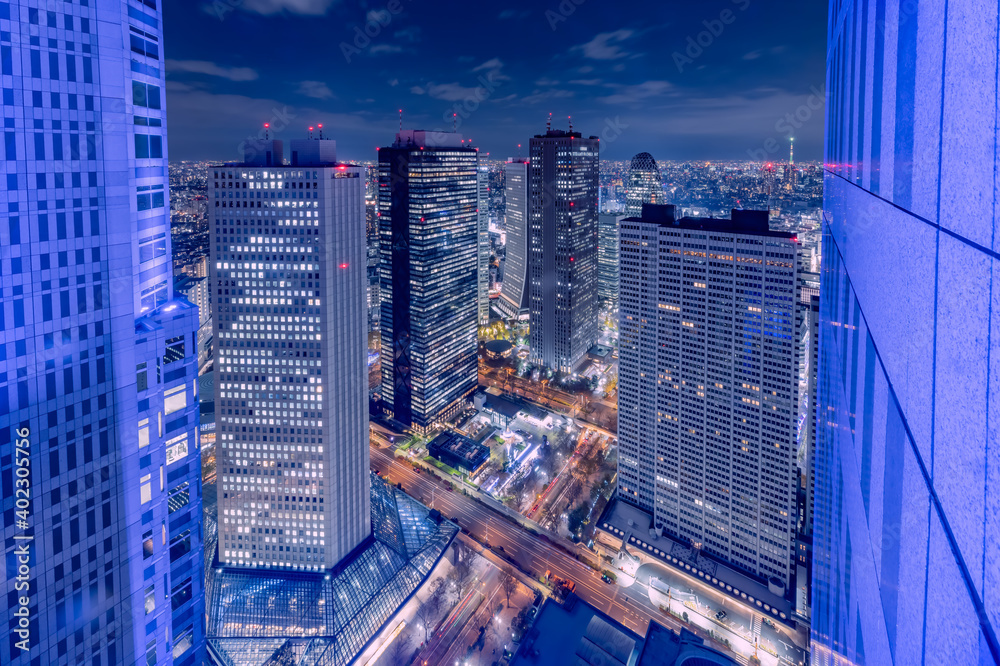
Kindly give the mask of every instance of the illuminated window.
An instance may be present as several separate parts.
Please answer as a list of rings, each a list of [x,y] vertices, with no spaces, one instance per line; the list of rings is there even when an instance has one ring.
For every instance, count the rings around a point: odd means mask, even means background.
[[[151,475],[147,474],[141,478],[140,495],[141,504],[148,503],[151,499]]]
[[[187,407],[187,397],[184,384],[173,389],[165,391],[164,396],[164,413],[167,415]]]

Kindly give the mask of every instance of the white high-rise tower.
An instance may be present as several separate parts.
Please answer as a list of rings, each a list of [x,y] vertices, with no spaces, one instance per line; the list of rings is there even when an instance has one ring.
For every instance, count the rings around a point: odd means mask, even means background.
[[[787,587],[791,580],[797,511],[796,442],[799,392],[798,243],[793,234],[768,231],[767,212],[732,210],[732,219],[675,218],[673,206],[645,205],[641,217],[621,221],[620,244],[619,498],[652,514],[654,528],[685,544],[698,544],[702,550],[762,578],[776,578]]]
[[[283,148],[280,140],[248,144],[245,162],[209,168],[212,263],[211,284],[215,287],[216,395],[218,446],[219,560],[224,565],[252,568],[331,569],[371,534],[367,418],[365,168],[337,162],[335,140],[310,139],[291,141],[291,165],[282,166]]]

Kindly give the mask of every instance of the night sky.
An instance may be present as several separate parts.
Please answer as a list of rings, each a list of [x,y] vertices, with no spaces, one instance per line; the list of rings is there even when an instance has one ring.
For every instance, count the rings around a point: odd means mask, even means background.
[[[375,147],[392,142],[402,107],[405,128],[450,129],[456,111],[460,131],[497,159],[517,154],[517,144],[542,131],[551,111],[554,127],[565,128],[571,114],[575,131],[602,137],[602,159],[629,159],[635,152],[650,151],[659,160],[787,159],[789,135],[795,135],[796,161],[820,160],[822,149],[827,3],[823,0],[654,0],[638,3],[602,0],[544,0],[494,3],[475,0],[169,0],[163,3],[170,159],[236,160],[239,145],[270,121],[277,139],[303,138],[310,124],[323,123],[328,137],[338,140],[338,156],[346,160],[375,160]]]

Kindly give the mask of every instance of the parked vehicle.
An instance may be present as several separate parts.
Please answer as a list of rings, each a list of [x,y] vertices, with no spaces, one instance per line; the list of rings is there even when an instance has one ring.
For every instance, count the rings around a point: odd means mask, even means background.
[[[724,620],[727,616],[727,614],[725,610],[721,610],[716,613],[716,619],[720,621],[720,622]]]

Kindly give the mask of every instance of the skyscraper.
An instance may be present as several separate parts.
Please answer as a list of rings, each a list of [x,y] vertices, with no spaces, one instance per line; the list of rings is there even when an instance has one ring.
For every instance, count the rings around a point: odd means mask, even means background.
[[[489,269],[490,249],[489,226],[489,168],[485,165],[479,165],[477,172],[478,200],[477,209],[478,213],[477,242],[478,253],[477,258],[477,319],[479,327],[489,324],[489,286],[490,282]]]
[[[0,615],[8,637],[0,643],[0,664],[18,666],[41,664],[202,664],[204,598],[197,395],[197,308],[173,294],[160,13],[152,0],[130,5],[113,0],[70,3],[0,2],[0,53],[5,141],[0,149],[4,166],[0,234],[0,473],[4,481],[3,541],[8,559]]]
[[[379,218],[381,262],[381,331],[382,405],[388,416],[421,432],[465,405],[477,387],[478,202],[479,198],[478,152],[457,133],[409,130],[398,133],[392,146],[379,149]]]
[[[777,578],[786,588],[791,581],[798,481],[795,456],[798,415],[798,245],[791,233],[769,232],[767,212],[732,210],[732,219],[675,218],[673,206],[645,205],[642,218],[627,218],[621,222],[619,417],[619,498],[652,514],[654,528],[683,543],[692,544],[760,578]]]
[[[283,145],[279,140],[249,144],[243,163],[210,167],[211,281],[217,292],[215,324],[219,562],[241,568],[319,570],[332,568],[370,535],[366,346],[367,320],[365,290],[367,279],[365,231],[364,168],[336,162],[336,142],[328,139],[292,140],[290,166],[266,166],[261,156],[271,154],[273,164],[282,165]]]
[[[597,262],[599,163],[599,141],[597,137],[583,138],[579,132],[549,129],[544,135],[537,135],[530,140],[530,177],[531,205],[529,221],[529,256],[530,340],[532,361],[553,370],[572,372],[597,340]]]
[[[664,204],[662,177],[658,166],[652,155],[646,151],[635,155],[631,161],[626,184],[626,206],[625,215],[629,217],[637,217],[641,215],[643,203]]]
[[[616,311],[618,306],[619,286],[619,223],[625,216],[608,213],[599,213],[598,263],[598,297],[600,308],[605,311],[610,312]]]
[[[529,304],[527,279],[528,273],[528,228],[530,195],[529,184],[529,163],[527,159],[518,157],[509,159],[505,166],[506,229],[506,255],[502,286],[498,307],[506,317],[519,317],[527,313]]]
[[[319,666],[345,666],[354,662],[404,603],[428,580],[458,529],[369,471],[366,353],[366,264],[364,168],[337,161],[335,141],[313,138],[290,142],[291,161],[283,166],[283,142],[267,140],[250,144],[244,162],[213,167],[209,170],[213,283],[217,291],[218,538],[209,542],[221,565],[208,570],[207,646],[216,663],[267,666],[298,655]],[[468,313],[474,327],[474,250],[470,251]],[[208,517],[206,533],[211,537],[215,523]],[[474,189],[467,205],[475,216]],[[470,238],[474,241],[474,217],[470,217]]]
[[[907,4],[847,2],[832,5],[829,30],[819,370],[812,634],[814,664],[1000,664],[1000,602],[994,582],[1000,579],[1000,541],[996,516],[1000,495],[996,460],[1000,398],[1000,308],[997,301],[998,239],[995,203],[997,43],[995,25],[966,21],[967,4],[918,1]]]

